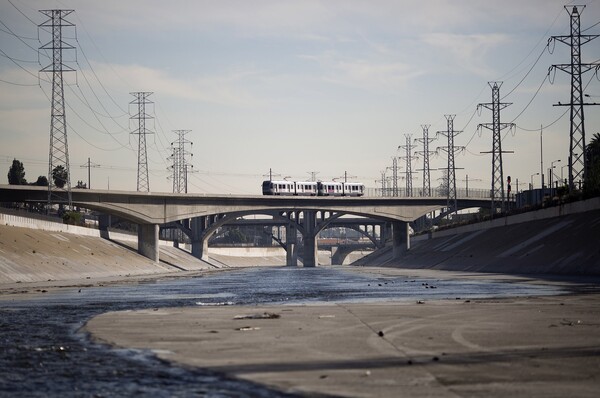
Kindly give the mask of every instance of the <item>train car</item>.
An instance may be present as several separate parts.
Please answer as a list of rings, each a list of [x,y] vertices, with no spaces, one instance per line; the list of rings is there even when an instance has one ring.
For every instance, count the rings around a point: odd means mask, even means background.
[[[343,188],[343,184],[340,182],[318,182],[318,196],[343,196],[344,193]]]
[[[302,196],[317,196],[318,192],[318,186],[317,182],[305,182],[301,181],[299,182],[295,182],[295,195]]]
[[[263,195],[267,195],[290,196],[295,195],[295,183],[290,181],[263,181],[262,187]]]
[[[263,181],[262,186],[262,191],[263,195],[294,196],[363,196],[365,191],[364,184],[353,182],[311,182],[301,181],[297,182],[285,181]]]
[[[344,182],[343,185],[343,195],[346,196],[363,196],[364,194],[365,189],[364,184],[360,183],[350,182]]]

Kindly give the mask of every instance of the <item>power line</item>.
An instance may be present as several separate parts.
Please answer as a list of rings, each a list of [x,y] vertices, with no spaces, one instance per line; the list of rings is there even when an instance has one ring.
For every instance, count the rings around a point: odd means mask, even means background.
[[[548,47],[550,42],[548,42],[548,43],[544,48],[534,63],[528,71],[512,90],[511,90],[506,94],[503,96],[501,100],[503,100],[515,91],[525,80],[533,70],[541,58],[542,56],[546,51]]]
[[[123,115],[127,115],[128,111],[122,108],[120,104],[116,101],[108,91],[99,78],[96,73],[86,54],[83,50],[78,40],[77,42],[82,53],[84,58],[89,66],[92,73],[102,88],[103,90],[108,96],[113,103],[114,104],[123,112]]]
[[[18,12],[28,20],[35,26],[37,26],[37,23],[30,18],[17,7],[11,0],[7,0]]]

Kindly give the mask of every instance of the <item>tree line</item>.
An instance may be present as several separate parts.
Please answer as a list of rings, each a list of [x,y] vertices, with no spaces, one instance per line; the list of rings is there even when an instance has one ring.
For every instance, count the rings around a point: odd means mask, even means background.
[[[25,177],[26,173],[23,163],[17,159],[13,159],[12,165],[9,168],[7,176],[9,185],[23,185],[44,186],[48,186],[49,182],[47,176],[38,176],[37,180],[32,183],[28,183]],[[66,184],[68,180],[68,171],[61,165],[57,165],[52,171],[52,177],[54,185],[59,188],[63,188]],[[81,181],[78,181],[76,188],[87,188],[87,185]]]

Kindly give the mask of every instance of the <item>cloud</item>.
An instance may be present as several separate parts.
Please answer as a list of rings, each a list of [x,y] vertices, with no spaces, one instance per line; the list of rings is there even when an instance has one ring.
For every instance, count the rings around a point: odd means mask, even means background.
[[[100,63],[94,63],[94,69],[101,80],[110,86],[116,91],[123,91],[123,82],[127,82],[126,90],[131,92],[140,91],[150,91],[161,95],[183,100],[205,102],[222,105],[238,107],[252,107],[261,105],[264,101],[250,93],[248,89],[244,88],[245,80],[257,74],[255,71],[234,71],[213,76],[189,78],[180,78],[170,75],[165,71],[138,65],[112,65]]]
[[[510,37],[505,34],[464,34],[442,33],[431,33],[421,36],[422,43],[435,48],[433,51],[439,51],[447,53],[451,58],[453,64],[457,67],[481,76],[488,77],[495,74],[491,70],[492,68],[486,61],[490,59],[489,52],[495,48],[510,41]],[[445,67],[450,66],[446,64]]]
[[[392,59],[386,60],[379,60],[368,57],[364,58],[360,57],[358,58],[343,56],[334,52],[327,52],[319,55],[302,55],[300,58],[311,60],[319,64],[323,70],[323,74],[320,78],[325,81],[330,83],[368,90],[395,89],[404,85],[410,80],[423,74],[423,71],[419,71],[409,64]]]

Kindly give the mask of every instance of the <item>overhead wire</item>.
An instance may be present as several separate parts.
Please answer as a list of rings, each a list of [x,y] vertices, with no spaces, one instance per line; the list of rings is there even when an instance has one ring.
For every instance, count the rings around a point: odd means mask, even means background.
[[[512,69],[497,80],[501,81],[505,79],[507,75],[509,75],[523,64],[535,50],[540,43],[546,38],[547,38],[550,31],[556,23],[563,11],[564,10],[560,9],[557,14],[555,18],[551,24],[546,31],[542,34],[540,38],[525,57]],[[543,50],[541,54],[543,54],[548,46],[548,42]],[[539,61],[540,55],[534,64],[535,65]],[[511,92],[515,90],[513,89]]]
[[[37,52],[39,50],[38,49],[33,47],[26,42],[25,41],[21,36],[16,34],[12,29],[1,20],[0,19],[0,24],[6,28],[10,33],[11,34],[28,47],[33,50]]]
[[[37,23],[30,18],[17,7],[11,0],[7,0],[18,12],[33,24],[37,26]]]
[[[70,131],[72,131],[87,144],[96,149],[104,151],[114,151],[121,148],[112,149],[108,149],[100,147],[92,143],[87,139],[80,134],[69,122],[65,122]],[[85,120],[67,103],[66,102],[67,107],[79,118],[82,120]],[[43,93],[46,97],[49,102],[51,101],[50,96],[44,89],[42,86],[41,89]],[[127,148],[117,141],[123,147],[127,149]]]
[[[123,115],[117,116],[120,117],[128,114],[128,110],[123,109],[121,106],[108,91],[102,82],[99,78],[87,56],[83,49],[83,45],[82,47],[81,44],[77,38],[76,41],[83,56],[89,66],[92,73],[100,85],[103,90],[114,104],[123,112]]]

